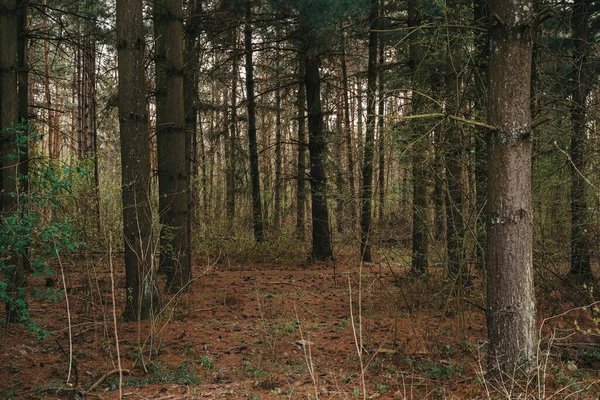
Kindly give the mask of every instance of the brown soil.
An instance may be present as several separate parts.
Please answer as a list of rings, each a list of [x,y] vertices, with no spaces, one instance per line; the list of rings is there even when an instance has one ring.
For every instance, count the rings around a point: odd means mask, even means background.
[[[69,337],[65,299],[30,301],[33,319],[52,335],[38,342],[33,333],[20,325],[3,326],[0,344],[0,398],[17,399],[90,398],[119,399],[118,354],[124,371],[122,392],[125,399],[241,398],[260,399],[308,398],[337,399],[474,399],[502,397],[482,381],[486,336],[481,279],[477,279],[458,296],[452,296],[452,285],[444,281],[442,268],[432,267],[432,273],[426,280],[410,276],[405,265],[372,264],[361,267],[355,263],[339,261],[334,264],[298,265],[215,265],[207,269],[197,267],[190,293],[166,299],[164,311],[152,322],[128,323],[118,320],[119,352],[115,347],[109,267],[99,263],[95,268],[72,264],[66,272],[72,329]],[[523,381],[517,376],[506,381],[503,390],[519,384],[533,398],[549,398],[561,390],[559,398],[596,399],[600,390],[597,374],[600,369],[600,348],[596,347],[598,322],[593,320],[590,308],[573,311],[544,322],[542,349],[548,348],[548,339],[553,337],[549,358],[541,357],[539,363],[545,369],[545,385]],[[544,318],[573,309],[574,304],[563,299],[558,288],[538,290],[540,313]],[[31,278],[28,289],[46,290],[46,279]],[[74,359],[71,376],[67,384],[70,342]],[[117,288],[124,286],[123,274],[117,274]],[[124,293],[116,291],[120,311]],[[56,276],[54,284],[61,288],[63,282]],[[584,335],[577,328],[593,330]]]

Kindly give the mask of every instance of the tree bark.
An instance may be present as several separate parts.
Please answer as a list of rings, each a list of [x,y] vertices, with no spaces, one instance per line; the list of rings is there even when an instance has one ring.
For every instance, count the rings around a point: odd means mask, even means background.
[[[147,125],[146,86],[144,64],[144,50],[145,44],[141,0],[118,0],[116,8],[119,85],[119,111],[122,177],[123,218],[126,282],[124,319],[128,321],[147,319],[158,311],[159,295],[156,283],[154,260],[154,247],[152,233],[152,219],[150,185],[150,158]]]
[[[362,170],[361,209],[361,243],[360,252],[362,260],[366,262],[372,262],[370,238],[369,238],[371,227],[372,216],[373,174],[374,144],[374,134],[376,121],[375,108],[377,89],[377,31],[379,23],[379,0],[371,0],[370,19],[369,47],[367,81],[367,109],[366,132],[364,147],[364,154]]]
[[[185,288],[192,279],[188,223],[189,209],[188,195],[189,185],[189,176],[186,159],[185,113],[183,99],[183,21],[182,0],[164,0],[164,17],[163,32],[165,49],[165,73],[166,103],[164,111],[164,120],[157,127],[157,140],[159,187],[161,225],[163,230],[161,234],[161,253],[167,278],[167,292],[176,293]]]
[[[476,212],[478,216],[476,229],[477,235],[476,248],[477,259],[476,264],[476,268],[481,271],[485,270],[485,262],[487,242],[486,226],[487,216],[487,151],[486,140],[487,130],[483,128],[477,128],[475,139],[475,158]],[[476,91],[476,95],[474,103],[474,108],[479,115],[485,115],[487,94],[488,76],[489,48],[489,33],[487,29],[489,21],[489,9],[487,0],[476,0],[474,3],[474,13],[475,25],[486,29],[485,31],[476,33],[475,44],[478,50],[478,59],[475,84]]]
[[[571,24],[573,31],[573,44],[572,93],[571,113],[572,129],[570,151],[571,161],[570,165],[571,181],[571,263],[570,274],[576,282],[583,280],[589,281],[593,278],[591,269],[589,249],[587,204],[586,197],[586,190],[587,184],[585,176],[586,170],[585,149],[586,127],[586,102],[590,89],[590,81],[587,63],[588,41],[588,0],[575,0],[572,11]]]
[[[412,137],[414,142],[412,163],[413,173],[412,236],[412,257],[411,272],[420,275],[427,273],[428,261],[428,235],[427,224],[428,220],[427,181],[427,168],[426,163],[427,141],[422,136],[428,133],[423,131],[423,124],[417,118],[411,122]],[[424,56],[424,51],[421,42],[421,35],[417,29],[413,29],[409,37],[409,44],[410,66],[412,77],[413,92],[411,99],[411,111],[414,116],[424,112],[424,103],[423,96],[415,91],[422,90],[425,79],[425,69],[420,65]],[[416,0],[409,0],[408,5],[408,18],[410,27],[419,27],[423,19]]]
[[[199,34],[200,34],[200,16],[202,4],[200,0],[188,0],[187,8],[188,14],[187,25],[185,26],[184,39],[185,46],[184,53],[185,60],[184,83],[184,99],[185,121],[186,143],[186,155],[187,169],[190,176],[189,205],[190,218],[189,219],[189,231],[192,232],[192,226],[197,229],[200,224],[198,216],[199,191],[197,143],[198,143],[198,109],[196,100],[197,94],[198,79],[197,75],[198,65],[198,56],[196,47]]]
[[[21,186],[19,182],[19,155],[18,136],[22,133],[19,127],[19,100],[17,80],[19,68],[18,47],[18,28],[17,0],[1,0],[0,5],[0,127],[1,149],[1,204],[0,215],[2,219],[1,224],[7,224],[6,219],[12,217],[20,218],[20,194]],[[8,322],[18,322],[27,317],[27,305],[24,291],[25,277],[22,255],[13,250],[3,254],[4,260],[3,274],[6,278],[5,299],[6,318]]]
[[[463,145],[462,130],[455,120],[447,119],[444,126],[446,151],[445,157],[447,193],[446,198],[446,228],[448,267],[449,278],[456,283],[455,287],[460,288],[463,283],[463,278],[466,273],[466,253],[464,241],[463,195],[462,181],[463,177]],[[445,83],[446,93],[446,114],[451,115],[458,115],[460,108],[460,101],[462,84],[460,74],[462,70],[461,47],[460,39],[455,32],[448,30]],[[447,0],[446,5],[446,24],[460,25],[460,0]]]
[[[31,126],[29,104],[30,87],[29,82],[29,71],[28,52],[29,48],[28,25],[28,0],[17,0],[17,42],[18,64],[19,68],[18,73],[18,121],[22,124],[23,132],[22,134],[26,136],[26,140],[20,141],[21,145],[19,148],[20,161],[19,168],[19,182],[22,195],[29,195],[29,147],[31,144]],[[30,246],[27,244],[21,256],[24,271],[28,273],[32,271],[29,261]],[[27,211],[26,203],[19,206],[21,215],[24,216]]]
[[[353,134],[353,127],[351,123],[349,95],[349,90],[346,56],[346,41],[344,36],[342,44],[341,66],[342,70],[342,84],[344,107],[344,120],[345,136],[347,157],[348,179],[350,193],[351,223],[351,233],[353,237],[356,231],[357,210],[355,196],[356,189],[354,169],[355,167],[353,149],[353,142],[352,138]]]
[[[487,307],[489,346],[488,371],[494,379],[513,378],[513,372],[519,368],[529,369],[535,360],[537,339],[532,257],[533,227],[531,180],[531,135],[530,90],[533,24],[534,12],[528,0],[491,0],[489,13],[499,20],[491,28],[488,110],[488,124],[497,128],[488,134],[488,206],[489,210],[487,252]]]
[[[379,177],[378,187],[379,191],[379,198],[378,221],[380,226],[382,226],[384,218],[385,200],[385,133],[384,129],[385,125],[384,121],[385,105],[385,89],[384,76],[385,48],[383,34],[379,33],[379,57],[378,80],[378,147],[379,145],[378,151],[379,161],[378,159]],[[381,14],[380,18],[383,18],[383,12],[384,0],[381,0]],[[382,25],[381,21],[379,25],[381,30]]]
[[[298,118],[298,150],[297,173],[297,195],[296,202],[297,206],[296,211],[296,237],[301,241],[305,240],[305,225],[306,203],[306,185],[305,181],[306,173],[306,93],[304,81],[305,77],[305,65],[302,53],[298,52],[298,74],[299,82],[297,94],[296,103]]]
[[[279,59],[280,57],[279,40],[276,44],[275,65],[275,78],[276,82],[275,99],[275,179],[274,218],[274,223],[276,231],[281,230],[282,206],[282,142],[281,119],[281,94],[280,71]]]
[[[324,160],[327,152],[323,122],[323,115],[320,94],[320,81],[319,58],[316,49],[308,47],[304,50],[305,74],[305,82],[307,98],[309,145],[311,194],[312,206],[312,242],[311,259],[316,261],[329,259],[333,258],[330,235],[329,213],[327,203],[327,193],[326,176]]]
[[[248,133],[250,165],[252,200],[253,230],[256,243],[264,242],[265,239],[264,234],[262,212],[259,165],[256,124],[256,108],[255,104],[253,52],[252,37],[252,4],[250,0],[247,0],[245,10],[245,24],[244,31],[246,82],[248,125]]]
[[[237,127],[237,96],[238,66],[237,31],[237,27],[232,28],[232,34],[231,38],[233,47],[232,53],[231,88],[230,102],[231,100],[227,141],[225,145],[226,181],[226,217],[228,226],[231,230],[234,221],[236,208],[236,149]]]

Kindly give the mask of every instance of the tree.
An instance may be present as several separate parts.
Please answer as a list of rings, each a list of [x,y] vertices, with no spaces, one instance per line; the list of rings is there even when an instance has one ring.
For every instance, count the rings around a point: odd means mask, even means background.
[[[423,139],[424,132],[422,132],[423,124],[416,118],[411,124],[411,132],[414,143],[412,164],[413,172],[413,195],[412,214],[413,218],[412,239],[412,258],[411,271],[419,275],[426,274],[428,265],[427,198],[427,180],[425,159],[427,141]],[[417,0],[409,0],[408,5],[408,15],[409,25],[412,29],[409,38],[409,52],[411,76],[413,91],[411,99],[411,112],[416,116],[424,110],[424,101],[423,96],[419,91],[423,86],[425,78],[425,71],[421,64],[424,58],[423,47],[418,28],[422,21],[422,14]]]
[[[124,319],[131,321],[150,318],[156,312],[159,301],[159,294],[156,284],[154,260],[154,247],[152,233],[152,218],[150,188],[150,156],[147,126],[148,120],[145,86],[144,55],[145,42],[142,15],[142,0],[117,0],[117,40],[119,87],[119,112],[121,155],[124,245],[125,251],[126,289],[125,295],[126,303]]]
[[[8,223],[7,218],[19,218],[20,169],[19,164],[20,159],[18,141],[22,130],[19,126],[19,101],[17,79],[19,67],[18,46],[18,25],[17,0],[1,0],[0,6],[0,136],[2,140],[1,149],[1,192],[0,213],[3,225]],[[5,301],[7,321],[12,322],[20,321],[26,309],[25,296],[23,290],[25,282],[25,274],[22,255],[15,249],[4,249],[6,259],[2,261],[7,267],[3,270],[7,284]]]
[[[571,116],[572,129],[570,151],[571,161],[570,165],[571,181],[571,262],[570,275],[577,281],[585,280],[589,281],[593,278],[590,263],[588,228],[588,219],[586,195],[587,182],[585,176],[586,161],[584,152],[586,133],[586,102],[591,89],[589,69],[587,64],[588,40],[588,0],[574,0],[571,18],[571,25],[573,32],[573,64],[571,74],[572,91]]]
[[[532,245],[533,241],[531,175],[531,139],[530,86],[534,23],[533,9],[527,0],[493,0],[489,2],[490,15],[496,16],[490,28],[491,42],[489,69],[488,123],[495,128],[488,133],[488,207],[489,219],[487,233],[487,308],[489,347],[488,370],[493,377],[501,379],[522,366],[529,368],[536,354],[536,311],[534,295]]]
[[[306,163],[306,89],[304,84],[305,70],[305,66],[302,53],[298,51],[298,75],[299,83],[297,91],[296,103],[298,123],[298,148],[297,175],[296,224],[296,237],[300,240],[305,240],[305,216],[306,186],[305,182],[306,168],[305,161]]]
[[[197,44],[201,29],[200,15],[202,11],[202,2],[199,0],[188,0],[187,5],[187,24],[185,25],[184,40],[184,56],[185,60],[184,91],[185,127],[186,137],[186,155],[187,169],[190,176],[189,205],[190,218],[188,220],[188,230],[191,232],[192,223],[195,228],[199,226],[198,214],[197,213],[199,184],[198,186],[198,164],[197,155],[198,151],[197,147],[198,141],[198,108],[196,100],[198,96],[198,65],[199,57],[197,49]]]
[[[326,153],[325,133],[323,127],[323,114],[320,96],[320,72],[319,68],[320,58],[318,51],[311,42],[307,41],[304,48],[305,79],[308,119],[310,174],[312,209],[312,242],[311,259],[316,260],[324,260],[333,258],[330,233],[329,214],[327,203],[327,187],[324,160]]]
[[[261,201],[260,181],[258,153],[256,123],[256,113],[254,84],[254,73],[252,35],[252,5],[251,0],[247,0],[245,6],[245,18],[244,33],[246,82],[248,123],[248,133],[251,181],[252,211],[254,237],[256,242],[260,243],[264,241],[264,236]]]
[[[384,218],[385,194],[385,132],[384,130],[385,126],[384,122],[385,118],[385,87],[384,74],[385,52],[385,45],[383,32],[378,34],[379,40],[379,44],[378,89],[378,136],[379,176],[379,204],[378,217],[379,225],[382,226]],[[384,10],[385,0],[381,0],[379,29],[382,29],[384,19]]]
[[[186,287],[192,279],[190,245],[188,192],[189,188],[189,172],[186,160],[186,143],[183,80],[184,61],[183,56],[183,19],[182,0],[164,0],[163,31],[165,50],[164,70],[165,74],[166,101],[163,120],[157,126],[157,151],[159,186],[159,209],[163,231],[161,235],[161,256],[164,270],[167,276],[167,288],[169,292],[176,293]]]
[[[376,120],[375,110],[377,90],[377,51],[378,47],[377,30],[379,27],[379,0],[371,0],[371,9],[369,17],[370,24],[369,43],[368,69],[367,74],[367,109],[366,134],[364,148],[364,159],[362,169],[361,208],[361,256],[363,261],[368,262],[372,261],[369,239],[372,217],[373,171],[374,147],[374,135]]]
[[[445,156],[446,166],[445,171],[447,188],[446,205],[446,229],[448,264],[449,277],[454,280],[458,289],[462,285],[464,276],[466,272],[466,255],[464,239],[463,204],[463,190],[462,186],[463,170],[463,146],[462,129],[455,120],[447,119],[444,124],[446,149]],[[462,45],[458,33],[448,31],[445,79],[446,96],[446,114],[451,115],[458,115],[461,106],[462,70]],[[460,26],[460,1],[453,0],[446,3],[446,24]]]
[[[346,52],[346,39],[345,34],[342,38],[341,57],[342,83],[344,114],[344,124],[347,158],[348,180],[350,195],[351,223],[351,232],[355,233],[356,225],[356,205],[355,194],[354,159],[352,138],[353,134],[353,127],[351,123],[351,119],[349,95],[350,88],[349,88],[347,67]]]

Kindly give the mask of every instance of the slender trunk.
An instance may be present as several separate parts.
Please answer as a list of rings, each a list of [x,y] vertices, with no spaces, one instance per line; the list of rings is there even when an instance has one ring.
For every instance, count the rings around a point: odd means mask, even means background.
[[[260,178],[257,139],[256,122],[256,112],[254,86],[254,70],[253,59],[252,30],[252,4],[250,0],[247,0],[245,12],[245,25],[244,30],[246,82],[248,125],[248,133],[252,198],[253,231],[256,242],[260,243],[265,241],[263,226],[260,184]]]
[[[198,135],[197,129],[198,123],[198,109],[196,101],[198,81],[197,77],[198,61],[198,55],[196,49],[197,42],[200,31],[201,0],[188,0],[187,5],[188,18],[184,33],[184,57],[185,61],[184,76],[184,95],[185,129],[186,155],[186,168],[190,177],[190,187],[188,199],[188,207],[190,214],[188,221],[188,230],[190,233],[197,230],[200,225],[198,210],[198,200],[199,188],[197,151]]]
[[[353,129],[351,122],[349,94],[349,90],[346,56],[346,43],[345,36],[342,45],[341,65],[342,69],[342,85],[344,105],[344,121],[345,135],[347,158],[348,178],[350,194],[351,222],[350,224],[353,237],[355,231],[357,216],[356,203],[355,196],[356,190],[354,170],[354,164],[353,143],[352,139],[353,133]]]
[[[356,137],[358,154],[357,153],[358,165],[358,172],[362,174],[363,163],[364,157],[364,150],[363,127],[363,115],[364,111],[363,104],[363,87],[361,79],[357,75],[356,79],[357,91],[357,133]],[[363,175],[359,175],[358,180],[361,181]]]
[[[412,238],[412,257],[411,272],[421,275],[426,274],[428,265],[428,232],[427,228],[428,214],[427,188],[428,184],[427,169],[427,140],[422,137],[426,132],[422,123],[418,119],[411,122],[412,137],[414,142],[412,165],[413,171]],[[419,31],[414,28],[409,37],[409,48],[413,90],[411,101],[411,111],[414,116],[424,112],[424,97],[417,92],[426,79],[424,68],[420,65],[424,57],[424,52]],[[422,17],[416,0],[410,0],[408,4],[408,12],[409,26],[414,27],[420,26]]]
[[[298,54],[298,73],[299,83],[297,94],[296,103],[298,118],[298,152],[297,169],[296,226],[296,237],[302,241],[305,239],[306,187],[305,181],[306,171],[306,94],[304,82],[305,76],[305,65],[301,51]]]
[[[465,259],[466,255],[464,243],[463,192],[462,184],[463,172],[462,162],[463,154],[463,146],[462,131],[455,121],[445,120],[446,174],[447,193],[446,200],[446,209],[447,213],[446,228],[448,267],[449,277],[456,281],[458,289],[462,286],[463,276],[467,273]],[[461,52],[460,53],[461,44],[455,32],[448,31],[445,83],[446,113],[450,115],[457,115],[460,109],[461,83],[460,73],[462,69]],[[458,17],[460,10],[460,0],[447,0],[446,23],[456,25],[460,24]]]
[[[336,186],[336,227],[339,234],[343,233],[344,202],[344,198],[346,190],[346,182],[344,178],[342,157],[343,139],[344,134],[342,122],[343,118],[343,108],[338,105],[336,119],[336,133],[333,154],[335,162]]]
[[[369,46],[367,81],[367,109],[366,132],[364,147],[364,154],[362,170],[361,209],[361,242],[360,253],[363,261],[368,262],[372,262],[370,239],[370,235],[372,216],[372,208],[374,143],[374,134],[376,121],[375,108],[377,89],[377,37],[379,0],[371,0]]]
[[[275,177],[274,220],[275,230],[281,230],[282,203],[281,196],[282,186],[282,144],[281,121],[281,87],[279,73],[279,57],[280,59],[279,40],[276,45],[275,76],[276,81],[275,100],[276,115],[275,118]]]
[[[19,182],[22,195],[29,195],[29,146],[32,141],[30,135],[31,126],[29,104],[30,87],[29,83],[28,42],[28,0],[17,0],[17,41],[18,63],[19,68],[18,73],[18,120],[23,126],[23,134],[26,140],[21,140],[19,150],[20,159],[19,170]],[[28,243],[22,251],[22,261],[24,272],[31,272],[31,267],[29,261],[29,254],[30,248]],[[26,204],[21,204],[20,214],[23,217],[27,211]]]
[[[307,99],[308,121],[310,168],[311,189],[312,241],[311,260],[323,260],[333,258],[330,236],[329,213],[327,203],[325,160],[327,150],[323,127],[323,115],[320,94],[320,85],[321,81],[319,67],[319,57],[315,49],[308,47],[305,51],[305,82]]]
[[[225,148],[226,176],[226,218],[229,229],[232,229],[236,208],[236,148],[237,126],[237,95],[238,67],[237,28],[234,27],[232,35],[233,52],[232,59],[232,72],[231,79],[232,85],[230,99],[231,103],[228,134],[227,141]]]
[[[487,151],[486,140],[487,130],[482,128],[477,128],[475,138],[475,179],[476,201],[476,215],[478,215],[476,230],[477,234],[476,250],[477,258],[476,268],[481,271],[485,270],[485,250],[487,246],[486,222],[487,218]],[[474,3],[474,13],[475,25],[486,29],[485,31],[476,33],[475,41],[479,55],[478,59],[475,84],[476,92],[476,96],[474,104],[474,108],[479,116],[484,116],[487,105],[488,66],[489,58],[489,34],[487,30],[489,17],[488,0],[476,0]]]
[[[47,0],[42,0],[42,6],[45,8],[43,13],[42,27],[44,36],[43,46],[44,50],[44,87],[45,101],[47,109],[48,139],[48,154],[49,158],[53,158],[54,152],[53,154],[55,138],[54,112],[52,106],[52,100],[50,84],[50,76],[51,68],[49,54],[49,43],[48,14],[47,16],[48,9],[46,8]]]
[[[125,250],[126,288],[125,295],[126,303],[124,318],[128,321],[146,319],[157,314],[159,302],[159,293],[156,283],[154,260],[154,247],[152,235],[152,217],[150,187],[150,159],[147,123],[148,118],[146,101],[144,59],[144,32],[142,16],[142,0],[117,0],[117,40],[119,83],[119,112],[121,152],[124,245]]]
[[[378,151],[379,161],[379,200],[378,219],[380,227],[383,223],[384,217],[385,195],[385,138],[384,123],[385,101],[384,88],[385,90],[384,79],[385,45],[384,43],[383,34],[379,34],[379,54],[378,83],[378,133],[379,147]],[[381,0],[381,19],[383,16],[383,10],[384,0]]]
[[[589,249],[587,204],[586,199],[586,189],[587,185],[585,176],[586,170],[585,148],[586,128],[586,101],[590,91],[589,75],[587,63],[588,39],[588,0],[574,0],[571,23],[573,31],[574,47],[573,51],[572,90],[572,101],[571,110],[572,130],[570,151],[571,161],[570,165],[571,179],[571,262],[570,275],[579,280],[592,278]]]
[[[206,150],[204,130],[203,127],[202,114],[199,114],[198,118],[199,120],[198,141],[200,145],[200,159],[201,179],[202,201],[202,214],[206,223],[208,216],[208,186],[207,159]]]
[[[489,213],[487,251],[487,297],[489,348],[488,373],[498,380],[513,376],[513,371],[522,369],[524,361],[526,370],[534,366],[536,351],[536,312],[533,279],[533,261],[532,257],[533,225],[531,175],[531,138],[530,89],[533,25],[534,13],[528,0],[491,0],[490,4],[490,15],[495,15],[503,24],[493,24],[490,31],[491,35],[488,108],[488,123],[497,129],[488,134],[488,209]]]

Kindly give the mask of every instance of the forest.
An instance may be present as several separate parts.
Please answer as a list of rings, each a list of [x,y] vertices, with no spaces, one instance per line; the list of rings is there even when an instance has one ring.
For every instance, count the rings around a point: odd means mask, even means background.
[[[0,399],[190,399],[199,398],[298,399],[600,399],[600,265],[600,0],[0,0],[0,303]]]

